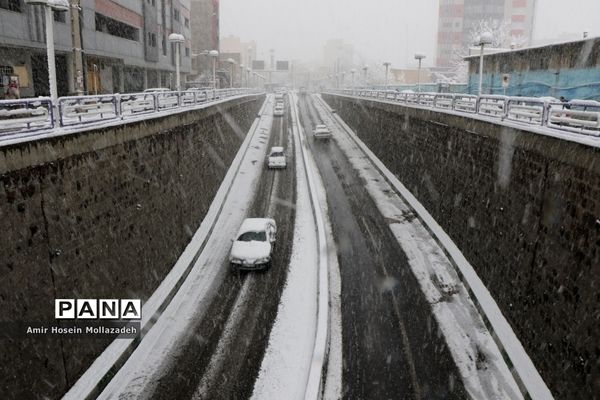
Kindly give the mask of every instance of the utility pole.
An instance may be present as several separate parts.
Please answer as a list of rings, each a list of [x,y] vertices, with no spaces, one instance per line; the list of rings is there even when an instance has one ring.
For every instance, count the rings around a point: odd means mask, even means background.
[[[70,0],[70,9],[71,29],[73,52],[73,60],[75,75],[74,87],[77,95],[82,96],[85,92],[84,78],[83,61],[83,47],[81,31],[81,24],[80,20],[81,14],[80,0]]]
[[[389,62],[384,62],[383,64],[385,67],[385,90],[389,89],[388,88],[388,76],[389,68],[391,65],[391,63]]]

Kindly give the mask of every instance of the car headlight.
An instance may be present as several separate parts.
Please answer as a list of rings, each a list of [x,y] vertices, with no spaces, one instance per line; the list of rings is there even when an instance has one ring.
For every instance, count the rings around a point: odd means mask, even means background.
[[[270,257],[264,257],[266,258],[261,258],[256,260],[255,263],[256,264],[262,264],[266,263],[270,261]]]
[[[238,264],[242,264],[244,262],[240,259],[236,258],[231,258],[230,261],[232,263]]]

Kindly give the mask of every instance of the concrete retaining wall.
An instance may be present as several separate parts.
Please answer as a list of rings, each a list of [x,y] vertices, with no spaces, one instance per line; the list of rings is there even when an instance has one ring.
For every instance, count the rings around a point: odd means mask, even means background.
[[[599,149],[466,117],[348,97],[324,95],[325,99],[354,130],[369,147],[420,201],[453,239],[474,267],[498,303],[556,398],[591,399],[600,394],[600,345],[598,323],[600,316],[600,153]]]
[[[108,128],[0,148],[0,321],[46,321],[54,319],[54,298],[148,298],[170,270],[200,224],[264,99],[260,96],[232,100],[204,109]],[[0,399],[58,398],[70,387],[108,343],[100,340],[0,340]]]

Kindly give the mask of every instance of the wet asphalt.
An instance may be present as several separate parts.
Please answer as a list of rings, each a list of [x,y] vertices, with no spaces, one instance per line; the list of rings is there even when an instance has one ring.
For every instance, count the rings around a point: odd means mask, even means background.
[[[355,400],[366,399],[467,399],[456,368],[425,299],[402,251],[367,191],[362,180],[334,141],[314,141],[311,132],[320,120],[310,96],[300,96],[300,117],[325,187],[341,274],[342,336],[343,366],[342,398]],[[281,145],[287,149],[288,169],[279,171],[262,170],[259,187],[248,217],[265,217],[270,209],[278,225],[278,238],[271,270],[263,272],[229,273],[203,320],[187,340],[172,369],[158,383],[153,399],[249,399],[260,367],[286,279],[293,240],[295,192],[295,163],[288,101],[284,118],[274,118],[273,130],[270,136],[263,135],[259,140],[268,140],[269,147]]]
[[[310,96],[300,96],[300,108],[301,120],[326,189],[330,218],[337,248],[341,279],[342,339],[343,364],[342,371],[342,399],[451,399],[466,398],[457,370],[443,341],[438,334],[436,323],[407,261],[406,257],[366,189],[365,184],[333,139],[326,141],[313,140],[311,133],[316,125],[322,123]]]
[[[268,271],[233,273],[228,262],[221,267],[228,269],[228,274],[198,328],[192,333],[171,370],[161,380],[151,399],[205,399],[209,400],[230,399],[249,399],[268,343],[269,335],[275,319],[280,298],[286,280],[293,239],[296,194],[294,149],[289,118],[289,104],[286,100],[286,112],[283,118],[274,117],[271,135],[259,135],[260,141],[268,141],[268,149],[275,146],[284,146],[287,157],[287,168],[282,170],[268,170],[265,160],[255,160],[263,165],[258,191],[247,217],[273,217],[276,221],[278,230],[272,265]],[[267,215],[270,209],[273,215]]]

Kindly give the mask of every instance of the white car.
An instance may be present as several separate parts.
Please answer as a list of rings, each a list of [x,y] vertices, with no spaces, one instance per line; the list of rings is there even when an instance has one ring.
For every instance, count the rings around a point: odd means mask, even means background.
[[[286,158],[283,147],[273,147],[269,155],[268,160],[268,167],[271,169],[282,168],[286,168]]]
[[[284,108],[283,104],[277,104],[275,107],[274,112],[274,116],[278,116],[280,117],[284,115]]]
[[[230,263],[234,271],[245,270],[265,270],[270,267],[275,243],[277,230],[275,220],[267,218],[246,218],[242,224],[238,232],[236,239],[233,243],[230,255]]]
[[[327,127],[326,125],[317,125],[314,131],[314,138],[317,139],[330,139],[332,136],[331,132]]]

